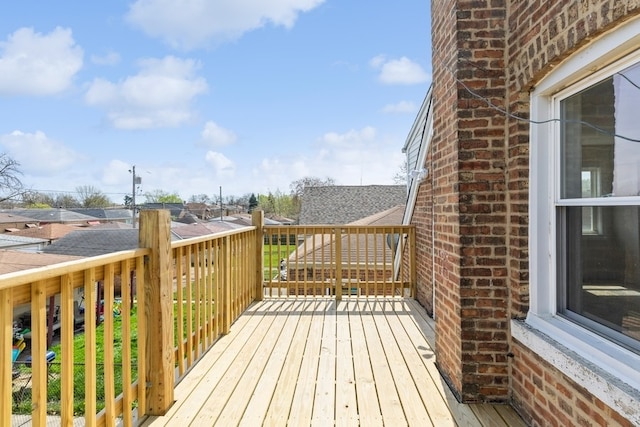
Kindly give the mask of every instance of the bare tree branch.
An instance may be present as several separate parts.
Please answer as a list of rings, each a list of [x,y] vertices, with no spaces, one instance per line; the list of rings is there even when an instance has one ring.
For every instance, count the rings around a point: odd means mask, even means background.
[[[25,190],[19,177],[22,173],[19,168],[20,163],[10,157],[5,152],[0,155],[0,202],[15,198],[24,194]]]

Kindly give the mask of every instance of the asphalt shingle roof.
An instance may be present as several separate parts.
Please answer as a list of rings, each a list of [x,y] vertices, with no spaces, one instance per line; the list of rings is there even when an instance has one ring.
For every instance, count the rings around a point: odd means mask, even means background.
[[[44,248],[43,252],[51,254],[70,255],[89,257],[138,248],[138,229],[88,229],[74,231],[61,238]]]
[[[0,274],[4,274],[12,272],[19,271],[56,264],[73,260],[80,259],[80,257],[72,256],[47,254],[6,250],[2,250],[0,253]]]
[[[11,234],[0,234],[0,248],[9,248],[14,247],[34,245],[43,244],[48,242],[48,240],[39,238],[26,237],[18,236]]]
[[[0,224],[11,223],[28,223],[33,222],[33,218],[26,217],[11,213],[11,211],[4,211],[0,213]]]
[[[69,210],[77,213],[94,217],[103,220],[118,221],[122,221],[131,220],[132,216],[132,211],[128,209],[113,209],[91,208],[71,208]]]
[[[407,197],[407,189],[405,185],[373,185],[369,186],[331,186],[309,187],[305,188],[302,198],[302,203],[299,223],[303,225],[316,224],[346,224],[370,216],[398,205],[405,205]]]
[[[44,224],[46,225],[30,228],[28,228],[12,232],[11,235],[44,239],[48,241],[58,239],[73,231],[78,230],[78,227],[70,225],[54,223]]]
[[[11,213],[22,216],[38,220],[39,222],[46,223],[54,222],[61,223],[87,223],[90,221],[95,221],[96,217],[82,214],[64,209],[15,209],[11,210],[5,210],[4,213]]]

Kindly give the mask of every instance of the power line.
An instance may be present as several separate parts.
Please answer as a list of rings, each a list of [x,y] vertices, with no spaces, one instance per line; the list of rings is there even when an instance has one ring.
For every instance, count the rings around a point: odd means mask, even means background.
[[[26,191],[47,194],[84,194],[81,192],[77,191],[55,190],[47,190],[33,189],[29,189]],[[108,195],[128,195],[131,193],[123,192],[124,193],[117,192],[104,192],[100,191],[101,194]]]
[[[603,134],[632,142],[640,142],[640,139],[628,137],[605,129],[586,121],[555,118],[544,120],[534,120],[519,116],[503,108],[496,105],[489,99],[477,93],[462,81],[456,77],[455,73],[441,60],[436,57],[434,57],[444,68],[450,72],[454,80],[464,88],[473,97],[483,101],[492,109],[499,112],[507,117],[520,121],[526,122],[530,124],[539,125],[551,123],[572,124],[578,124],[583,125]],[[476,68],[489,73],[492,70],[488,70],[479,65],[467,60],[460,58],[458,62],[463,62]],[[636,88],[640,89],[640,87],[622,73],[616,73],[623,77]]]

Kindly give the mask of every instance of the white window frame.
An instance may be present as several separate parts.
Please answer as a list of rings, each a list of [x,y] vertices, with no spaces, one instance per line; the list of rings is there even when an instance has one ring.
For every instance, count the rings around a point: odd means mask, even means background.
[[[588,209],[590,213],[590,220],[586,229],[583,221],[582,235],[597,235],[602,234],[602,220],[600,207],[594,206],[582,208],[584,209]],[[581,174],[589,173],[589,180],[591,187],[589,196],[592,198],[601,197],[601,169],[598,167],[587,167],[582,170]]]
[[[560,64],[538,84],[531,95],[531,121],[539,124],[530,124],[530,194],[529,201],[530,229],[529,240],[530,262],[530,308],[525,322],[515,320],[511,322],[512,336],[629,420],[640,425],[640,355],[629,350],[563,317],[558,315],[557,280],[557,225],[556,210],[560,192],[560,160],[558,155],[559,125],[555,120],[559,115],[556,96],[587,87],[611,74],[611,67],[623,68],[640,60],[640,19],[633,19],[595,41]],[[615,205],[636,205],[639,199],[618,197]]]

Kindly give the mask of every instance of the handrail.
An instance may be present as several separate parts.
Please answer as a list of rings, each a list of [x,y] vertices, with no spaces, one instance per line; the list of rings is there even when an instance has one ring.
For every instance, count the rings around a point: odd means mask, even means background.
[[[345,225],[264,226],[264,244],[270,249],[265,253],[264,286],[265,297],[335,296],[338,300],[345,296],[390,297],[414,297],[416,292],[415,283],[415,225],[368,225],[353,224]]]

